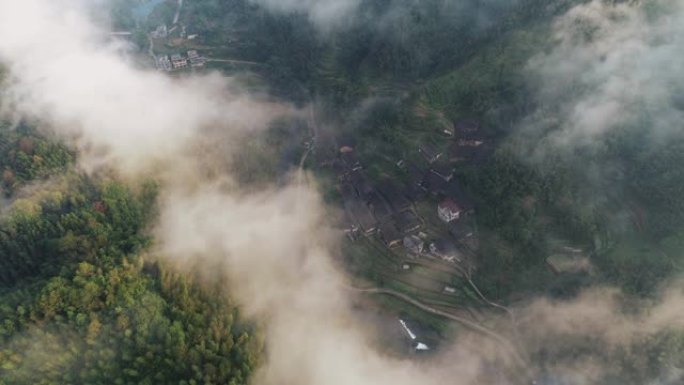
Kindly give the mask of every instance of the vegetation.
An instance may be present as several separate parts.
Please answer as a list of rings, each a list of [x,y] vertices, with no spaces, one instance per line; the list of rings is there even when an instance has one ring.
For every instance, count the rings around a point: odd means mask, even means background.
[[[66,170],[73,160],[73,153],[60,143],[42,138],[35,133],[33,129],[25,125],[21,125],[13,130],[9,123],[0,121],[0,169],[2,169],[2,190],[6,196],[11,195],[15,189],[28,181],[44,179],[53,173]]]
[[[154,214],[156,186],[150,181],[133,189],[113,180],[96,179],[68,173],[55,175],[27,197],[15,201],[10,211],[0,222],[0,384],[245,384],[259,360],[261,342],[252,326],[241,322],[238,310],[220,288],[200,286],[191,277],[167,271],[163,264],[143,261],[141,254],[151,242],[144,230]],[[71,154],[63,146],[52,144],[33,134],[7,130],[3,134],[5,149],[0,158],[19,181],[28,182],[35,178],[42,178],[66,167]]]
[[[562,130],[560,123],[525,127],[536,114],[555,114],[559,109],[555,102],[536,99],[524,65],[551,46],[551,18],[579,1],[546,0],[498,1],[379,0],[363,2],[354,19],[323,35],[305,14],[273,14],[247,0],[204,0],[185,2],[184,23],[214,57],[251,61],[271,92],[301,106],[315,99],[319,119],[356,139],[355,149],[371,178],[405,177],[396,165],[398,160],[418,161],[417,145],[428,142],[443,150],[450,143],[441,130],[464,118],[482,121],[487,139],[497,145],[491,156],[476,163],[459,163],[456,175],[476,204],[474,221],[481,241],[474,280],[489,299],[505,302],[529,293],[569,298],[585,287],[600,284],[622,287],[632,305],[657,296],[658,289],[684,269],[684,170],[675,166],[684,163],[684,134],[674,129],[665,136],[654,136],[656,117],[643,110],[637,122],[624,123],[591,145],[555,151],[535,151],[549,147],[548,134]],[[24,126],[11,130],[7,124],[0,126],[0,164],[3,193],[15,201],[0,226],[0,384],[101,383],[241,384],[247,381],[262,348],[258,332],[240,320],[239,311],[218,287],[200,286],[189,276],[175,274],[141,257],[151,242],[144,230],[153,216],[156,187],[151,181],[132,188],[113,180],[76,175],[69,169],[75,156],[67,147]],[[438,302],[453,301],[465,306],[480,301],[463,282],[446,273],[430,282],[425,268],[412,266],[412,275],[403,271],[402,260],[366,240],[342,245],[352,273],[375,284]],[[680,331],[666,330],[618,351],[594,354],[593,341],[568,341],[533,357],[543,363],[566,356],[591,356],[611,367],[607,383],[647,383],[658,375],[663,362],[681,367],[684,345]],[[302,157],[301,137],[312,138],[306,123],[289,121],[276,124],[266,137],[250,136],[233,160],[238,182],[257,187],[277,179]],[[114,8],[116,28],[136,29],[138,44],[145,44],[145,34],[173,12],[170,2],[163,3],[147,21],[136,20],[131,10],[134,0],[118,0]],[[546,267],[546,259],[563,247],[579,248],[591,261],[592,271],[556,276]],[[436,329],[448,330],[445,322],[383,297],[384,303]],[[17,188],[41,182],[39,191],[17,200]],[[440,288],[448,283],[462,289],[446,299]],[[324,186],[330,199],[336,197],[334,187]]]

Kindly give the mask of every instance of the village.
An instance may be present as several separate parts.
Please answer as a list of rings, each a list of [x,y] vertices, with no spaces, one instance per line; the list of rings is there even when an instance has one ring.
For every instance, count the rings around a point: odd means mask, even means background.
[[[393,160],[393,169],[379,176],[360,160],[356,139],[342,136],[335,140],[335,153],[330,152],[326,158],[319,158],[319,163],[333,175],[342,213],[341,227],[346,235],[348,266],[365,266],[354,271],[368,277],[390,293],[407,296],[434,310],[446,312],[469,322],[478,323],[486,319],[486,309],[490,306],[471,278],[477,267],[477,256],[480,246],[475,217],[475,206],[456,175],[457,166],[486,157],[490,148],[479,122],[465,119],[436,134],[439,141],[416,144],[412,156]],[[414,352],[428,352],[438,341],[423,338],[421,342],[412,346]],[[412,342],[416,340],[414,333],[408,333]],[[404,315],[415,320],[416,313]]]
[[[461,138],[454,141],[447,155],[428,145],[421,145],[416,149],[425,161],[421,164],[399,160],[395,166],[408,175],[409,183],[405,184],[389,178],[371,182],[351,145],[339,148],[339,157],[332,164],[339,183],[338,188],[346,215],[346,233],[350,240],[356,240],[360,237],[374,237],[395,254],[409,258],[432,257],[458,266],[467,271],[475,267],[472,257],[479,247],[477,236],[469,216],[474,213],[474,207],[454,174],[456,162],[465,158],[484,142],[480,140],[466,140]],[[426,204],[433,205],[432,213],[423,213],[417,208]],[[471,123],[469,135],[478,132],[477,123]],[[439,219],[442,226],[434,226],[435,219]]]

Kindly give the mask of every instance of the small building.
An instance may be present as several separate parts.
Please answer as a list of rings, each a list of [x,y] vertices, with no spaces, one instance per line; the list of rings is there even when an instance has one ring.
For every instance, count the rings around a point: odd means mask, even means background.
[[[589,259],[579,254],[560,253],[549,256],[546,260],[546,262],[552,272],[557,275],[564,274],[570,274],[586,272],[591,269],[591,263]]]
[[[456,292],[456,288],[449,286],[445,286],[443,290],[444,293],[451,294],[455,294]]]
[[[403,245],[409,253],[416,255],[420,255],[424,249],[424,241],[416,235],[409,235],[403,238]]]
[[[437,149],[433,146],[428,144],[424,144],[419,147],[419,151],[424,158],[428,163],[433,163],[440,159],[441,158],[443,154]]]
[[[170,60],[168,55],[164,55],[157,58],[157,66],[158,70],[163,71],[171,71],[173,68]]]
[[[388,248],[392,248],[398,246],[403,242],[403,238],[392,221],[387,221],[381,225],[379,229],[381,238],[385,244]]]
[[[424,343],[420,342],[416,342],[418,343],[415,343],[414,349],[419,352],[423,352],[428,351],[430,350],[429,346]]]
[[[484,140],[470,139],[471,140],[465,139],[460,139],[456,141],[456,145],[463,147],[479,147],[484,144]]]
[[[451,126],[444,126],[442,129],[442,134],[443,134],[448,137],[454,137],[454,136],[456,132],[455,128],[452,124]]]
[[[375,192],[375,189],[366,176],[361,170],[357,170],[349,173],[349,180],[356,190],[359,196],[367,203]]]
[[[443,179],[447,182],[451,181],[453,179],[455,170],[453,166],[447,163],[438,162],[432,166],[430,171]]]
[[[475,236],[474,229],[463,221],[455,221],[450,223],[449,224],[449,232],[457,241],[462,242],[467,239]]]
[[[340,149],[340,158],[349,171],[352,172],[361,170],[362,168],[361,164],[353,149],[350,147],[345,146]]]
[[[399,212],[411,208],[412,203],[406,196],[402,191],[402,187],[397,185],[392,181],[388,179],[385,179],[378,184],[378,190],[380,193],[387,201],[395,212]]]
[[[471,119],[465,119],[456,122],[454,126],[455,131],[456,135],[460,138],[471,138],[479,134],[481,128],[481,124],[477,120]]]
[[[398,229],[404,234],[410,233],[415,231],[421,228],[422,224],[421,220],[413,211],[409,210],[405,210],[396,214],[394,216]]]
[[[471,146],[463,146],[458,143],[453,143],[448,150],[449,161],[454,162],[471,161],[476,159],[481,153],[484,154],[484,153],[479,146],[475,147]]]
[[[475,209],[475,204],[466,192],[464,188],[460,182],[457,178],[453,178],[444,188],[444,196],[449,198],[458,203],[458,204],[462,210],[462,214],[470,214],[474,213]]]
[[[155,30],[151,32],[151,37],[155,39],[163,39],[167,37],[168,35],[168,31],[167,27],[164,23],[163,25],[159,25]]]
[[[386,220],[391,217],[392,211],[388,203],[377,193],[373,191],[368,197],[368,204],[371,210],[377,219],[382,222]]]
[[[171,56],[171,61],[173,68],[173,69],[177,70],[182,69],[187,67],[188,63],[187,64],[187,59],[182,57],[180,54],[175,54]]]
[[[423,180],[425,174],[424,170],[423,170],[413,163],[409,162],[405,164],[405,169],[408,174],[411,185],[420,186]]]
[[[453,200],[451,198],[447,198],[438,204],[438,214],[441,220],[448,223],[460,218],[462,212],[462,208]]]
[[[203,57],[199,55],[199,53],[195,50],[189,50],[187,53],[191,66],[196,68],[199,67],[203,67],[206,62],[206,58]]]
[[[424,190],[435,196],[445,195],[445,191],[447,187],[448,182],[443,178],[437,174],[433,172],[429,171],[424,176],[421,186]]]
[[[430,243],[429,248],[431,254],[436,257],[448,262],[454,263],[458,262],[462,262],[462,255],[454,243],[448,240],[444,239],[440,239]]]
[[[370,235],[374,233],[377,229],[377,221],[370,210],[364,203],[357,199],[353,199],[345,202],[345,210],[347,211],[349,218],[352,218],[358,226],[365,234]]]

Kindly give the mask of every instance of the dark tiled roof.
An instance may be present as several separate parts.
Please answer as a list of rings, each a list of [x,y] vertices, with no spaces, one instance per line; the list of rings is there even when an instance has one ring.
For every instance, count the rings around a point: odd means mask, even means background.
[[[420,219],[412,211],[408,210],[399,213],[395,215],[395,220],[398,228],[404,233],[408,233],[419,229],[422,224]]]
[[[378,185],[378,189],[381,194],[385,197],[391,206],[393,210],[397,211],[401,211],[407,209],[411,207],[411,202],[404,193],[403,186],[399,186],[392,181],[388,179],[381,181]]]
[[[380,226],[380,234],[383,240],[387,246],[392,246],[398,243],[402,242],[402,236],[396,227],[393,221],[388,221]]]
[[[383,221],[391,216],[392,211],[388,203],[378,194],[374,192],[375,193],[370,194],[368,200],[369,205],[373,213],[378,220]]]
[[[377,227],[377,222],[373,215],[367,206],[362,202],[358,200],[350,200],[345,202],[345,208],[351,218],[354,218],[362,229],[368,233],[372,233]]]

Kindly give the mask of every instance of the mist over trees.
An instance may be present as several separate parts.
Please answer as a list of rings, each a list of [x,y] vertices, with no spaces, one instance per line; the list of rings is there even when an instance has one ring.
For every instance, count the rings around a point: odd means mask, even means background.
[[[114,180],[89,177],[72,172],[72,152],[64,146],[43,138],[26,124],[15,130],[4,127],[0,133],[5,194],[14,203],[0,221],[0,384],[158,384],[185,384],[208,383],[245,384],[258,361],[262,346],[253,327],[240,319],[239,312],[221,288],[202,287],[189,275],[176,273],[151,260],[143,261],[141,254],[151,243],[145,229],[155,214],[156,184],[144,181],[134,189]],[[18,196],[13,192],[23,186]]]
[[[522,307],[525,348],[545,384],[565,383],[628,384],[675,384],[684,361],[684,339],[679,325],[660,325],[614,344],[604,341],[608,328],[597,331],[586,325],[599,308],[610,307],[595,324],[633,330],[648,323],[651,309],[678,309],[679,296],[658,308],[664,291],[682,273],[684,236],[684,138],[681,90],[681,41],[684,11],[678,1],[520,1],[394,0],[350,1],[332,7],[333,1],[187,0],[183,13],[189,32],[198,34],[215,57],[257,62],[254,70],[271,95],[300,107],[312,102],[325,134],[355,137],[356,150],[371,176],[404,180],[396,161],[418,159],[417,145],[426,141],[443,150],[449,145],[441,131],[465,119],[477,120],[494,148],[486,158],[459,166],[454,174],[474,201],[476,228],[482,240],[473,279],[487,297],[513,307],[539,296],[559,301]],[[78,151],[26,123],[0,123],[0,168],[3,197],[0,218],[0,384],[247,384],[267,353],[261,330],[245,319],[224,285],[178,271],[151,253],[155,244],[150,229],[158,218],[158,180],[138,180],[128,184],[109,174],[84,174],[77,170]],[[283,179],[274,169],[286,162],[276,158],[286,142],[297,142],[285,121],[249,144],[236,180]],[[545,261],[562,245],[572,245],[586,254],[592,269],[582,274],[552,275]],[[158,19],[142,24],[131,15],[132,0],[114,1],[113,27],[136,31],[141,48]],[[603,285],[621,289],[618,299],[590,291]],[[568,332],[554,310],[583,325]],[[315,174],[328,196],[338,194],[324,175]],[[317,173],[312,155],[304,166]],[[573,319],[565,307],[578,311]]]

